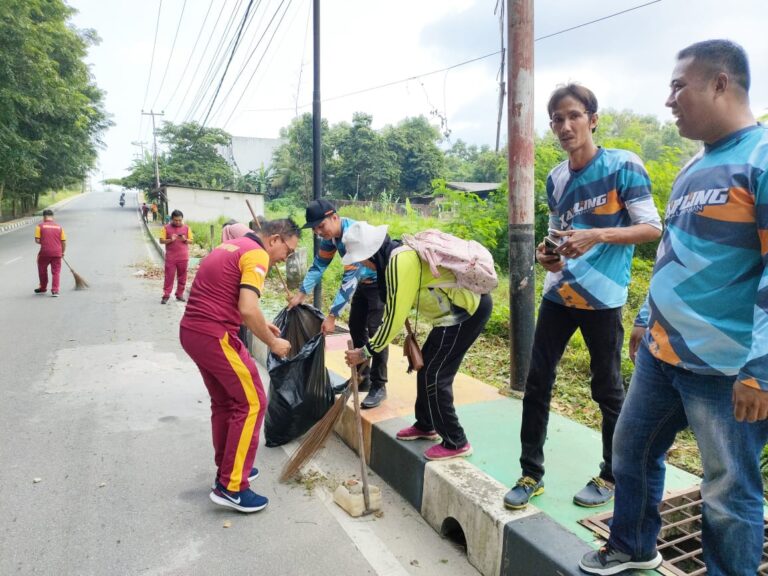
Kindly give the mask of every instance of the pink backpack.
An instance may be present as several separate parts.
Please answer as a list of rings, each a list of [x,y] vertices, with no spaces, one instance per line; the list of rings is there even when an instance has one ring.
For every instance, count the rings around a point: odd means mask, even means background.
[[[440,278],[439,266],[452,272],[456,276],[456,281],[444,286],[456,286],[467,289],[478,294],[487,294],[497,287],[498,281],[492,256],[486,248],[474,240],[465,240],[436,229],[429,229],[412,235],[408,234],[402,234],[403,248],[394,250],[392,256],[404,248],[410,248],[416,251],[421,259],[427,262],[434,277]]]

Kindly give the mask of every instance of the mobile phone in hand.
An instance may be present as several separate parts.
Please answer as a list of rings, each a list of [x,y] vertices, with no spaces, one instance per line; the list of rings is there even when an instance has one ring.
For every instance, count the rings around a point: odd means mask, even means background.
[[[548,235],[544,237],[543,241],[545,246],[544,254],[553,255],[558,255],[556,249],[566,240],[562,237],[557,235],[557,231],[550,229]]]

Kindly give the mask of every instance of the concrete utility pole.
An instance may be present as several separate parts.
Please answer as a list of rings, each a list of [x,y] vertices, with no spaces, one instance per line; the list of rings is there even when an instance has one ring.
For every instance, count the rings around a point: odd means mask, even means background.
[[[320,0],[313,0],[313,199],[318,200],[322,195],[322,148],[320,84]],[[317,282],[313,292],[314,306],[319,309],[322,307],[322,289],[321,282]],[[319,249],[319,241],[316,235],[313,235],[313,254],[317,256]]]
[[[156,130],[155,121],[155,116],[163,116],[165,112],[156,113],[151,110],[148,114],[142,110],[142,115],[149,115],[152,117],[153,137],[153,151],[155,170],[155,178],[156,176],[155,185],[156,189],[160,189],[159,167],[158,163],[157,146]],[[143,147],[142,150],[143,153]]]
[[[529,366],[534,330],[534,290],[535,286],[534,265],[534,152],[533,111],[534,63],[533,31],[534,0],[507,0],[509,57],[508,64],[508,160],[510,296],[510,387],[515,390],[524,390]]]

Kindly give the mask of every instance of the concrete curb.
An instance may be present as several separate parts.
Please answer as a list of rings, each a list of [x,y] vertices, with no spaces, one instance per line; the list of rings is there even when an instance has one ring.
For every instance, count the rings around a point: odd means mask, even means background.
[[[36,216],[28,217],[0,224],[0,235],[11,231],[31,224],[39,221],[40,217]]]
[[[421,440],[404,442],[396,439],[396,432],[412,423],[402,417],[383,417],[375,409],[362,411],[364,453],[371,469],[413,506],[432,527],[443,536],[452,537],[463,534],[469,562],[485,576],[579,576],[578,559],[594,548],[535,506],[529,504],[525,510],[511,511],[504,508],[503,498],[508,488],[467,460],[455,459],[442,462],[428,462],[422,454],[433,442]],[[351,398],[335,427],[335,432],[352,449],[357,451],[358,441],[353,408]],[[266,366],[267,350],[263,343],[253,338],[252,354],[259,363]],[[342,382],[347,378],[330,369],[331,381]],[[399,350],[391,344],[390,358],[400,358]],[[388,401],[392,402],[396,393],[391,386]]]
[[[40,210],[34,215],[3,223],[0,223],[0,235],[25,226],[38,222],[42,219],[42,210]],[[82,196],[82,194],[77,194],[67,198],[51,205],[46,208],[57,209],[67,204],[76,198]]]
[[[371,411],[363,411],[363,434],[370,468],[412,505],[437,532],[444,536],[461,533],[466,543],[469,562],[485,576],[579,576],[578,559],[594,548],[530,503],[523,511],[506,510],[502,503],[508,488],[466,460],[456,459],[440,462],[428,462],[422,454],[432,443],[427,441],[398,441],[396,432],[412,423],[401,417],[375,422]],[[350,401],[334,430],[351,449],[357,450],[357,434],[354,425],[354,407]]]
[[[141,207],[137,206],[137,212],[138,216],[146,233],[149,237],[153,245],[157,251],[162,261],[166,260],[165,259],[165,253],[158,239],[153,235],[151,230],[149,227],[148,222],[145,222],[142,216],[141,211]]]

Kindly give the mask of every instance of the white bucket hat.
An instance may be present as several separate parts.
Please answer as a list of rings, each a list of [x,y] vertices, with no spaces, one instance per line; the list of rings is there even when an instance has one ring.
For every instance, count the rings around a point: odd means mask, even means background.
[[[357,221],[349,226],[343,235],[342,240],[346,249],[346,253],[342,258],[342,263],[346,265],[351,265],[366,260],[376,253],[382,245],[388,229],[388,225],[373,226],[364,221]]]

